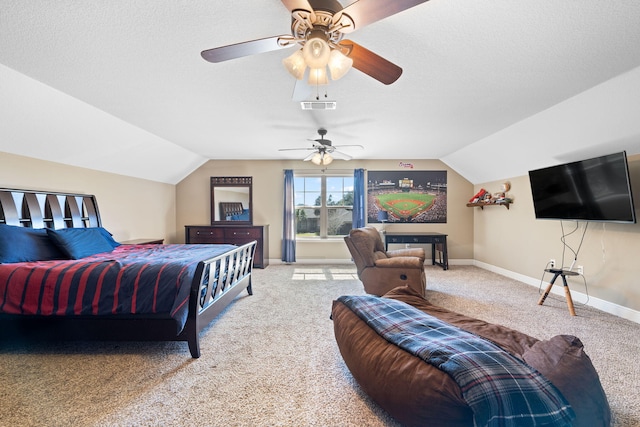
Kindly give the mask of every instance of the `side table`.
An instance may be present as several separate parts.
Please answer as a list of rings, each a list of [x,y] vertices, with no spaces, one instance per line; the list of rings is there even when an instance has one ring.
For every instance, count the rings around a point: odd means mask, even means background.
[[[432,250],[432,265],[440,265],[445,270],[449,269],[448,268],[447,234],[432,232],[394,232],[386,231],[384,235],[385,251],[388,250],[388,244],[431,244]],[[438,257],[436,259],[436,253],[438,253]]]

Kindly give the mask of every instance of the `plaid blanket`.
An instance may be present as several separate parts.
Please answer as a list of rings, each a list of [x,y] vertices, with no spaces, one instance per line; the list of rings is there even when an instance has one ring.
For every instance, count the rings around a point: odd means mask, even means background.
[[[381,336],[390,342],[450,375],[460,387],[464,399],[474,412],[474,425],[479,426],[570,426],[576,414],[559,391],[541,374],[491,342],[444,322],[401,301],[367,295],[363,296],[343,296],[337,299],[347,306]]]

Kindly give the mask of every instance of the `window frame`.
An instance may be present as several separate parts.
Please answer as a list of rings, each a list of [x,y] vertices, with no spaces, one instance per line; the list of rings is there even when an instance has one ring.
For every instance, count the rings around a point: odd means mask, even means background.
[[[353,205],[333,205],[329,206],[327,203],[327,198],[330,193],[327,183],[327,178],[339,178],[351,180],[351,193],[354,194],[354,181],[353,171],[347,171],[328,173],[324,171],[320,173],[315,172],[298,172],[294,171],[294,181],[299,178],[320,178],[320,206],[302,205],[296,205],[294,200],[294,208],[296,212],[296,241],[301,240],[315,241],[322,240],[335,240],[342,239],[347,233],[343,234],[329,235],[329,210],[345,209],[353,211]],[[297,211],[300,209],[317,209],[320,211],[319,218],[319,236],[300,236],[298,233],[298,218]],[[344,180],[341,188],[342,200],[349,191],[345,191]],[[299,189],[294,185],[294,192],[298,195]]]

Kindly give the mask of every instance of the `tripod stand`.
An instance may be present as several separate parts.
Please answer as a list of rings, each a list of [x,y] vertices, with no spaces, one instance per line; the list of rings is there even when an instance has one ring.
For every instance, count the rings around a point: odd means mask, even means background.
[[[544,293],[540,298],[537,305],[542,305],[546,299],[550,292],[554,283],[559,276],[562,277],[564,290],[568,308],[571,315],[576,317],[576,314],[569,287],[565,276],[576,276],[580,274],[571,270],[553,269],[545,269],[545,272],[548,272],[554,274],[553,278],[547,287]]]

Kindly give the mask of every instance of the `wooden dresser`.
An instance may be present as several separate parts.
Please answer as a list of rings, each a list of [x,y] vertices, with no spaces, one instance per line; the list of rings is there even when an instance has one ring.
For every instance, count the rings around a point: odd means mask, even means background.
[[[185,228],[185,242],[188,244],[231,244],[240,245],[255,240],[257,241],[256,250],[254,260],[254,266],[260,268],[265,268],[269,262],[269,252],[268,225],[187,225]]]

